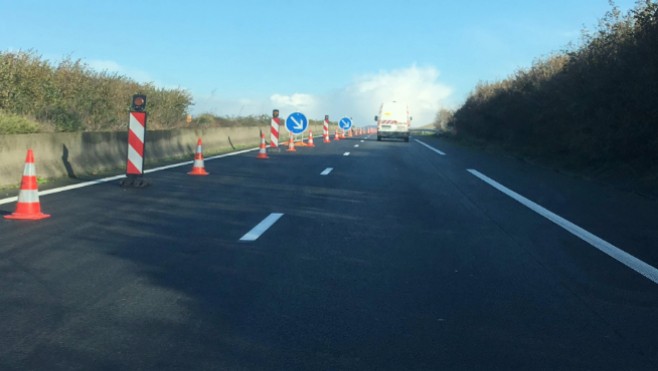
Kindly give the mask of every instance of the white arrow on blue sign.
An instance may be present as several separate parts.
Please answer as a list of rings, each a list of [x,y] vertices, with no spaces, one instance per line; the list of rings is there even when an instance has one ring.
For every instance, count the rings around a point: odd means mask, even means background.
[[[305,115],[299,112],[294,112],[288,116],[285,123],[287,130],[294,134],[298,134],[302,133],[307,129],[308,125],[308,121]]]
[[[344,117],[340,119],[339,123],[339,127],[344,130],[349,130],[352,126],[352,121],[351,119],[347,117]]]

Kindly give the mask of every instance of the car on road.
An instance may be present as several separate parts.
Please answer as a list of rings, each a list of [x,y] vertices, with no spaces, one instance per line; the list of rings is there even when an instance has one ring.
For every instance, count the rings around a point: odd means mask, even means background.
[[[406,103],[395,101],[381,103],[379,114],[375,116],[375,120],[377,123],[377,140],[380,141],[384,138],[402,138],[405,142],[409,142],[410,128],[412,118],[409,113],[408,107]]]

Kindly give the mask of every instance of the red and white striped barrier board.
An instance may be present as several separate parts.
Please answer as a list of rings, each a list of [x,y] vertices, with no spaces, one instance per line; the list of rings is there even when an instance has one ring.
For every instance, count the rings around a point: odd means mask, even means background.
[[[278,144],[279,134],[280,118],[276,117],[273,117],[271,121],[271,140],[270,145],[272,148],[277,147],[280,145]]]
[[[130,112],[130,117],[128,139],[128,151],[126,173],[128,175],[143,175],[143,170],[145,141],[146,121],[146,112]]]
[[[325,119],[323,125],[323,137],[324,143],[328,143],[330,142],[329,133],[329,120],[327,116],[325,116]]]

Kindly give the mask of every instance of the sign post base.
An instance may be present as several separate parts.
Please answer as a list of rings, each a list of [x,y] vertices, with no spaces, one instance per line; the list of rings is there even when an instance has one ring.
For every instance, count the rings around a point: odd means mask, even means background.
[[[121,187],[126,188],[144,188],[152,184],[151,183],[151,182],[143,177],[141,176],[129,175],[124,179],[122,179],[119,183]]]

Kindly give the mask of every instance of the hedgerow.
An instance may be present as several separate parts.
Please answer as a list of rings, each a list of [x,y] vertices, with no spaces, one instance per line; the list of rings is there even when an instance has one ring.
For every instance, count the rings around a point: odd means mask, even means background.
[[[125,129],[131,96],[138,93],[148,95],[149,126],[154,129],[178,127],[185,123],[186,112],[192,101],[189,93],[181,89],[160,89],[149,83],[141,84],[114,73],[93,71],[79,60],[66,59],[53,66],[33,51],[20,51],[18,52],[0,52],[0,110],[8,114],[34,118],[40,122],[52,125],[56,131],[93,131]]]
[[[562,51],[534,62],[530,68],[521,70],[501,81],[480,83],[470,95],[464,105],[456,111],[448,124],[457,137],[469,138],[499,145],[510,150],[533,156],[568,160],[571,165],[579,167],[604,166],[612,162],[622,163],[640,169],[647,169],[658,164],[658,5],[655,1],[646,0],[637,2],[635,9],[623,16],[612,2],[612,8],[601,20],[596,32],[583,31],[581,46]]]

